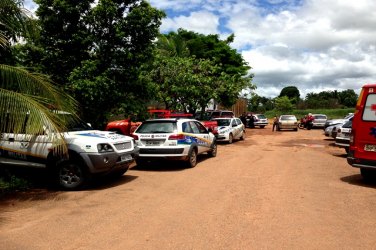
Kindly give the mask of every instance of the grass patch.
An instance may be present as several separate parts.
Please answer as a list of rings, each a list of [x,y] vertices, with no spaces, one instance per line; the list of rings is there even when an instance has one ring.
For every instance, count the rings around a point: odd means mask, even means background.
[[[7,170],[3,169],[0,169],[0,196],[5,194],[23,190],[29,189],[31,185],[29,181],[25,180],[24,178],[18,177],[11,173]]]

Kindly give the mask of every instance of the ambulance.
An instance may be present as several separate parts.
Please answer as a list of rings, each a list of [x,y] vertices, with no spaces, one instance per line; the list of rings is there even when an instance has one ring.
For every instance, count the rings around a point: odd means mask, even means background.
[[[350,138],[350,146],[347,158],[347,162],[353,167],[359,168],[361,174],[364,179],[376,179],[376,107],[376,83],[372,84],[367,84],[363,86],[357,102],[354,116],[352,122],[352,128]]]

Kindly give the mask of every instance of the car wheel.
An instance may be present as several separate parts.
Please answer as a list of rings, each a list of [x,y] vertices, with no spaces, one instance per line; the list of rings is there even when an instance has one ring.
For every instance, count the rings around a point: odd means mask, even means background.
[[[88,173],[81,163],[74,161],[68,160],[62,162],[58,164],[57,171],[58,185],[62,188],[66,190],[76,190],[82,188],[89,178],[89,174]]]
[[[211,157],[216,157],[217,153],[217,143],[215,142],[214,141],[211,147],[211,149],[212,150],[208,151],[208,155]]]
[[[192,168],[196,166],[197,162],[197,154],[195,149],[194,148],[192,149],[191,150],[188,156],[187,165],[190,168]]]
[[[345,147],[345,150],[348,155],[349,152],[349,147]]]
[[[294,131],[298,131],[298,128],[295,128]]]
[[[262,125],[261,124],[260,128],[264,128],[266,126]]]
[[[245,140],[245,131],[243,131],[241,136],[240,139],[241,140]]]
[[[233,136],[230,132],[229,137],[228,143],[230,144],[233,143]]]

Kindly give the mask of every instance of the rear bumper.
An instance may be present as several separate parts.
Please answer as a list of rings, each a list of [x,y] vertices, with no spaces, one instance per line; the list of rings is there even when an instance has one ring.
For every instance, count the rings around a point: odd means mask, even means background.
[[[146,159],[150,160],[155,159],[176,160],[183,160],[187,159],[188,155],[188,149],[190,148],[142,148],[141,146],[139,156],[138,158],[142,159]]]
[[[361,159],[354,157],[354,151],[349,150],[351,151],[348,153],[347,160],[348,164],[352,166],[353,167],[359,168],[376,169],[376,160],[362,159]]]

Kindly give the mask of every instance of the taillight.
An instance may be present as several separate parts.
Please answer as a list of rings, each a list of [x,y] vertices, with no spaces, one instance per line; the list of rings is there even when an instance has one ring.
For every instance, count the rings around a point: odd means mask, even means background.
[[[350,136],[350,145],[354,146],[354,143],[355,139],[354,141],[355,135],[355,130],[352,128]]]
[[[185,139],[185,135],[183,134],[172,134],[174,135],[170,135],[168,139],[171,140],[181,140]]]

